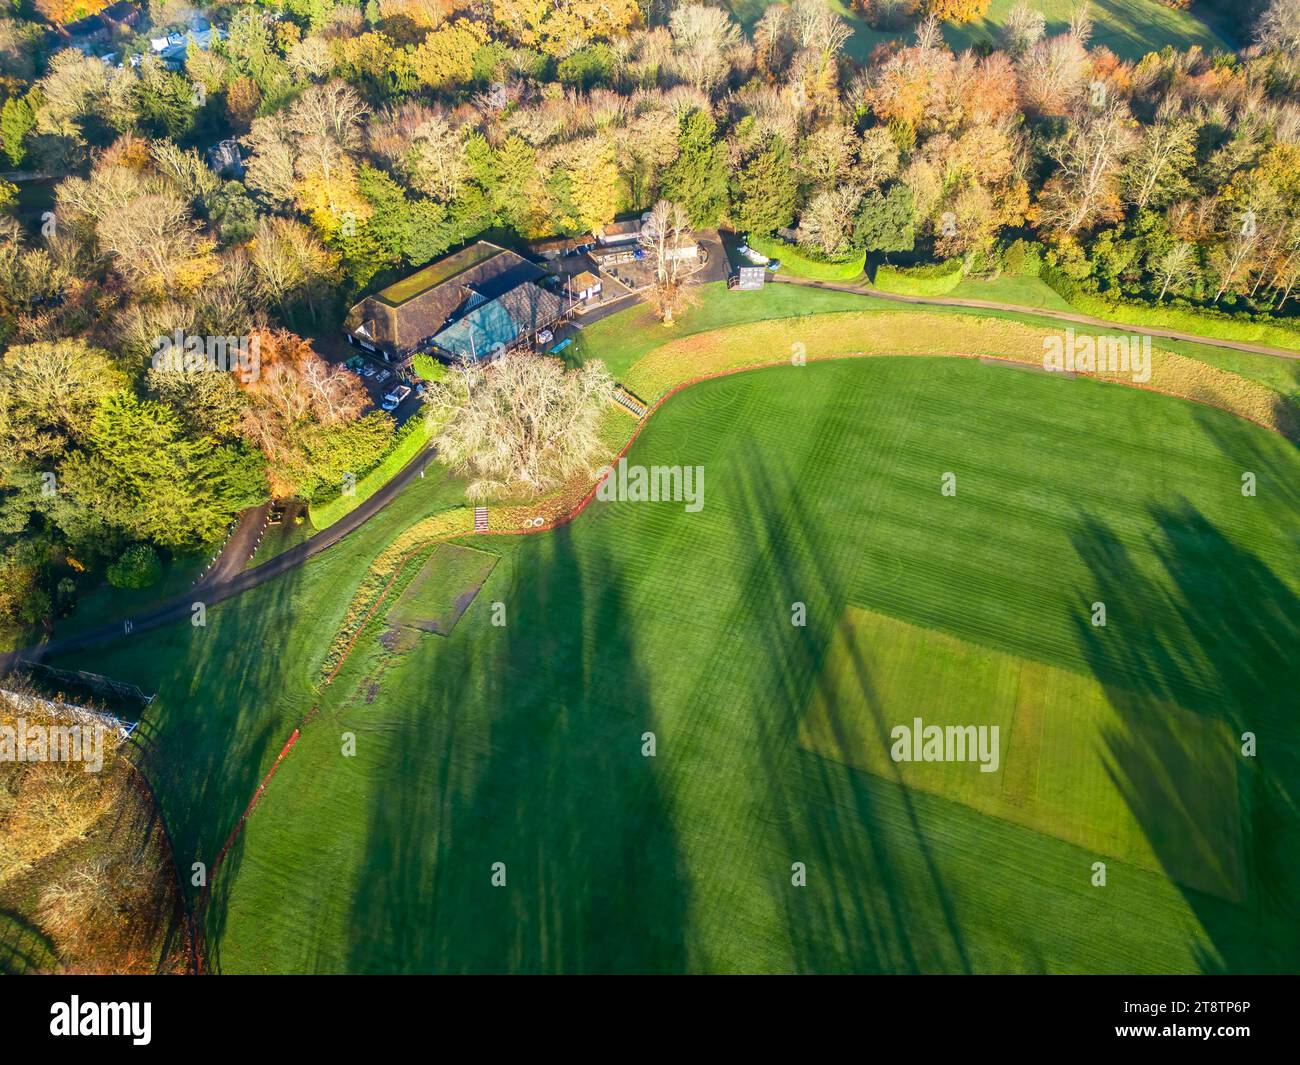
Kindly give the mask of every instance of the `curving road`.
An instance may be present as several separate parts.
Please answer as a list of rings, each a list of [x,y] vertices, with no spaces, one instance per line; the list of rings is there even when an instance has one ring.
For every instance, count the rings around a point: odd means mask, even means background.
[[[253,569],[242,568],[263,526],[269,507],[255,508],[242,515],[240,525],[209,572],[189,591],[158,604],[144,613],[30,647],[0,654],[0,675],[14,667],[19,659],[34,660],[48,654],[63,654],[125,636],[128,623],[133,634],[189,617],[192,604],[200,598],[208,606],[224,601],[286,573],[333,546],[369,520],[418,477],[436,453],[432,446],[420,453],[380,489],[337,522]],[[853,293],[867,298],[912,305],[955,307],[1023,314],[1073,323],[1207,345],[1292,360],[1300,360],[1300,352],[1167,330],[1117,323],[1076,313],[954,297],[921,297],[887,293],[854,284],[775,276],[772,282]]]
[[[191,589],[135,616],[85,630],[79,633],[0,655],[0,675],[13,667],[19,659],[36,660],[45,655],[75,651],[126,635],[128,623],[132,634],[190,617],[193,603],[200,600],[208,607],[252,589],[291,570],[340,542],[381,510],[412,481],[417,479],[436,453],[432,445],[417,455],[381,488],[338,521],[291,548],[252,569],[241,568],[265,520],[269,506],[245,511],[239,526],[208,573]]]

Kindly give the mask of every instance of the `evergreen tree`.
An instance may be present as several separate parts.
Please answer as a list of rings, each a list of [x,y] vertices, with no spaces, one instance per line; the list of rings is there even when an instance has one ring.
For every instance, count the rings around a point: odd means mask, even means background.
[[[858,247],[869,252],[886,252],[911,251],[915,242],[915,211],[912,190],[904,183],[895,183],[884,193],[876,191],[863,198],[855,226],[855,242]]]
[[[210,440],[187,436],[178,415],[162,403],[140,399],[127,392],[116,392],[103,399],[86,435],[86,450],[72,454],[62,466],[61,478],[70,496],[87,507],[105,543],[120,538],[151,541],[167,548],[186,548],[217,540],[233,513],[265,497],[260,457],[241,446],[213,446]],[[93,528],[77,532],[94,534]]]
[[[0,113],[0,139],[2,139],[5,153],[15,168],[21,164],[26,155],[25,138],[35,127],[36,121],[33,109],[26,99],[12,98],[5,102]]]
[[[780,134],[770,134],[763,139],[756,153],[740,167],[735,183],[732,216],[741,230],[766,236],[790,224],[793,219],[797,195],[797,183],[791,164],[789,150]]]
[[[729,190],[725,146],[717,136],[717,126],[710,114],[696,108],[681,118],[678,140],[681,152],[664,177],[664,191],[666,198],[684,205],[694,228],[715,226],[727,206]]]
[[[537,180],[537,161],[535,148],[513,133],[496,153],[495,170],[497,178],[494,200],[495,209],[500,222],[524,236],[533,236],[536,230],[535,207],[529,191]]]

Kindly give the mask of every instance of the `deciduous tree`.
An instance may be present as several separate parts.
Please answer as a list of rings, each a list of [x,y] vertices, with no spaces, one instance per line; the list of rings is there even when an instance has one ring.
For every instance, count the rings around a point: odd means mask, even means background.
[[[512,352],[488,366],[473,366],[464,374],[453,374],[430,388],[429,397],[435,411],[442,411],[448,420],[438,440],[439,456],[458,473],[471,477],[468,490],[472,498],[483,498],[507,490],[541,492],[580,472],[587,473],[605,450],[598,429],[600,417],[612,400],[614,385],[602,362],[595,360],[569,371],[560,360]]]

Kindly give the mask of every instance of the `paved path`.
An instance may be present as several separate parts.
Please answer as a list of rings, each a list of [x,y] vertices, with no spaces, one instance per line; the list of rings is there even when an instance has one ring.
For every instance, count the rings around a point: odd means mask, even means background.
[[[776,275],[772,280],[781,283],[853,293],[869,298],[914,305],[959,307],[1015,313],[1044,317],[1111,330],[1117,330],[1155,337],[1197,343],[1292,360],[1300,360],[1300,352],[1268,346],[1201,336],[1174,330],[1147,327],[1114,322],[1077,313],[998,302],[951,297],[921,297],[889,293],[856,284],[830,282]]]
[[[286,573],[336,544],[365,523],[415,480],[436,454],[431,446],[419,454],[382,487],[337,522],[282,553],[251,569],[242,568],[247,556],[229,548],[238,539],[246,548],[256,537],[262,526],[254,519],[240,524],[219,561],[202,580],[187,592],[167,600],[136,616],[99,626],[62,638],[0,655],[0,675],[13,667],[19,659],[38,659],[46,655],[76,651],[127,635],[144,631],[189,617],[193,603],[200,600],[208,607],[238,595]]]
[[[268,502],[257,507],[247,509],[240,516],[239,523],[209,568],[193,586],[195,592],[213,585],[219,585],[243,569],[257,547],[270,515],[272,504]]]

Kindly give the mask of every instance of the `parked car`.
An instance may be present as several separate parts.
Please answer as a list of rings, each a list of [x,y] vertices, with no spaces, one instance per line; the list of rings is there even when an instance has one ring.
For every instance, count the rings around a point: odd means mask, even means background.
[[[268,525],[281,525],[285,516],[285,509],[281,506],[273,506],[268,517]]]
[[[551,329],[542,329],[537,335],[537,341],[539,345],[543,345],[551,343],[555,337]]]
[[[394,411],[400,404],[404,400],[410,395],[412,390],[409,386],[399,385],[383,396],[382,409],[389,412]]]
[[[766,268],[768,272],[775,272],[779,270],[781,266],[781,261],[775,258],[767,261]]]
[[[383,384],[392,377],[392,372],[386,368],[380,371],[375,379],[377,384]]]

